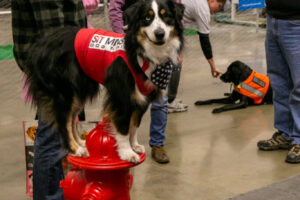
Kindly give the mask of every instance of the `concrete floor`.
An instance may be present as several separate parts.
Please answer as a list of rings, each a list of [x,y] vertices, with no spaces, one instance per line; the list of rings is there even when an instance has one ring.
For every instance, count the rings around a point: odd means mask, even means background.
[[[189,110],[183,113],[169,114],[165,147],[172,161],[165,165],[158,164],[151,159],[150,149],[148,145],[149,135],[149,111],[144,117],[139,133],[139,141],[146,146],[147,160],[142,164],[132,169],[134,180],[131,196],[132,200],[223,200],[285,179],[300,174],[300,165],[292,165],[284,162],[287,151],[263,152],[257,150],[256,144],[258,140],[270,137],[273,132],[273,105],[260,106],[217,114],[211,114],[212,109],[218,105],[195,107],[193,104],[196,100],[221,97],[224,92],[229,92],[229,85],[224,84],[218,79],[213,79],[210,74],[209,66],[202,53],[197,36],[187,36],[186,41],[182,74],[178,97],[189,105]],[[32,120],[36,111],[24,103],[20,97],[22,75],[14,60],[2,60],[0,64],[0,83],[1,87],[0,96],[0,159],[0,200],[22,200],[29,199],[25,194],[25,172],[24,139],[22,131],[22,120]],[[244,27],[232,25],[212,24],[211,40],[216,64],[223,72],[231,62],[238,59],[246,63],[259,72],[266,73],[264,46],[265,31],[261,29],[256,32],[255,27]],[[10,15],[0,17],[0,45],[12,44]],[[98,98],[94,103],[86,107],[87,120],[99,120],[101,102]],[[108,19],[99,14],[89,17],[92,24],[97,28],[104,28],[109,29]]]

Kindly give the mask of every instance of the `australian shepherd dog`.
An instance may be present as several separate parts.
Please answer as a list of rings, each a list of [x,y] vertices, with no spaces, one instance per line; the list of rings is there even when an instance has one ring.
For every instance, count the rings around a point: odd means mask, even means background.
[[[167,63],[177,64],[180,53],[183,47],[183,27],[181,21],[183,16],[184,6],[171,0],[139,0],[125,11],[128,23],[128,28],[125,35],[118,34],[98,29],[82,29],[74,27],[66,27],[58,30],[38,40],[31,48],[31,54],[28,60],[26,72],[28,76],[29,94],[31,94],[39,112],[39,119],[48,124],[55,127],[61,134],[63,141],[63,146],[72,154],[76,156],[84,156],[88,154],[83,141],[79,138],[76,126],[76,118],[86,102],[93,99],[99,93],[99,83],[103,84],[106,89],[106,94],[103,106],[103,113],[109,121],[113,131],[112,135],[116,140],[118,153],[121,159],[137,163],[139,159],[138,153],[145,153],[144,147],[138,143],[136,131],[140,124],[142,116],[146,111],[150,102],[159,96],[162,89],[151,79],[151,75],[158,67],[162,67]],[[104,68],[98,67],[99,63],[107,64]],[[97,52],[106,51],[98,56]],[[90,69],[87,64],[93,65]],[[83,47],[86,42],[88,47]]]

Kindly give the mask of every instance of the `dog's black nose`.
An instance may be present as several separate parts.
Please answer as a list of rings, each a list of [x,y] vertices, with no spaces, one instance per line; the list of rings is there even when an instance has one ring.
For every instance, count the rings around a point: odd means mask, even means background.
[[[228,80],[226,79],[228,79],[226,75],[227,74],[224,74],[220,76],[220,79],[224,82],[228,82]]]
[[[165,31],[161,28],[157,28],[159,29],[156,29],[154,33],[157,40],[159,40],[159,41],[163,40],[165,33]]]

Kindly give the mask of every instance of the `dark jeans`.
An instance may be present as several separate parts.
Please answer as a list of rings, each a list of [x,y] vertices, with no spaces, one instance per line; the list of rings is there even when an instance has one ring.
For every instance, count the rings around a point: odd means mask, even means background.
[[[59,186],[60,181],[65,178],[64,177],[62,166],[62,159],[66,156],[66,152],[63,151],[61,147],[61,139],[60,135],[56,129],[52,126],[44,123],[40,120],[39,122],[35,140],[34,149],[34,156],[33,179],[33,200],[64,200],[63,193],[62,189]]]
[[[182,66],[183,65],[179,63],[176,67],[175,65],[169,82],[168,89],[168,103],[172,103],[175,99],[177,95],[180,78],[180,75]]]

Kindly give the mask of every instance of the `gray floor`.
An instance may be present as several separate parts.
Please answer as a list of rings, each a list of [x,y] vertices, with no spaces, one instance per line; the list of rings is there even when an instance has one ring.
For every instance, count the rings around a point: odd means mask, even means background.
[[[263,152],[257,150],[256,144],[258,140],[270,137],[273,132],[273,105],[260,106],[218,114],[212,114],[211,110],[218,105],[196,107],[192,104],[197,100],[218,97],[222,97],[223,92],[228,92],[230,87],[219,80],[211,78],[209,66],[202,53],[197,36],[188,36],[186,40],[184,55],[184,61],[178,97],[190,106],[188,112],[169,115],[165,147],[171,159],[170,163],[166,165],[157,164],[151,159],[148,145],[149,135],[149,111],[145,116],[139,131],[139,141],[146,146],[147,158],[143,164],[132,169],[134,181],[131,193],[132,200],[222,200],[287,179],[300,173],[300,165],[292,165],[284,162],[287,151]],[[22,131],[22,120],[33,120],[35,112],[30,106],[25,104],[20,97],[22,75],[13,59],[0,61],[0,83],[1,87],[0,96],[0,159],[0,200],[18,200],[29,199],[25,194],[25,174],[24,137]],[[259,72],[266,73],[264,46],[265,31],[261,28],[257,33],[254,27],[243,27],[232,25],[212,24],[211,40],[216,64],[222,71],[226,70],[229,63],[237,59],[244,61]],[[12,44],[10,16],[0,16],[0,45]],[[100,98],[86,108],[88,120],[98,120],[100,116]],[[101,15],[95,15],[88,18],[96,28],[109,28],[106,18]],[[282,200],[289,199],[283,195]]]
[[[268,199],[273,200],[299,200],[300,196],[299,195],[299,187],[300,177],[299,175],[294,177],[278,182],[265,187],[248,192],[244,194],[239,195],[233,198],[230,198],[230,200],[264,200]]]

